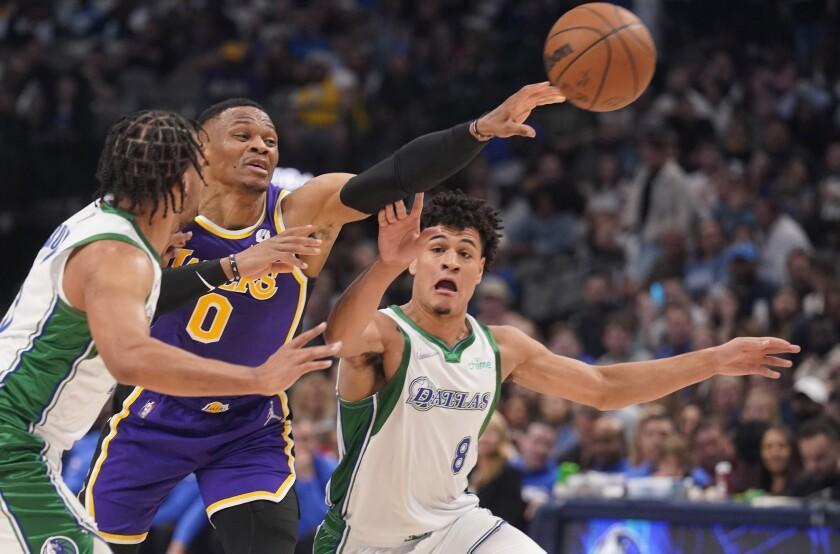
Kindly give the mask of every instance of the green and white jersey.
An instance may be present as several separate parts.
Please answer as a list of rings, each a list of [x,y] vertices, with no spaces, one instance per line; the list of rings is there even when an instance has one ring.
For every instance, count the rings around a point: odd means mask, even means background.
[[[328,502],[331,506],[316,545],[316,552],[331,550],[323,539],[332,538],[337,552],[350,537],[356,542],[378,547],[396,547],[413,538],[443,528],[478,505],[477,497],[466,492],[469,474],[477,461],[477,442],[495,408],[500,393],[501,375],[499,351],[491,331],[467,315],[471,334],[452,348],[422,330],[396,305],[381,311],[396,321],[404,337],[404,352],[400,366],[392,379],[375,395],[356,402],[339,401],[338,438],[341,460],[328,486]]]
[[[56,229],[39,252],[27,277],[13,304],[0,323],[0,426],[11,426],[42,438],[46,444],[45,456],[54,467],[59,467],[60,455],[90,429],[115,385],[115,381],[104,365],[93,343],[85,314],[70,305],[63,292],[63,275],[66,262],[75,248],[100,240],[116,240],[130,243],[146,253],[155,269],[154,285],[146,303],[146,312],[151,322],[159,293],[160,271],[158,254],[137,226],[133,216],[106,203],[94,202],[70,218]]]

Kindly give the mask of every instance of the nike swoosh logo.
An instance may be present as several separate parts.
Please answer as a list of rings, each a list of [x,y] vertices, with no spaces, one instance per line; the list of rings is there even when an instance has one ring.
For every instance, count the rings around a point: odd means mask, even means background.
[[[417,355],[417,359],[420,360],[426,359],[432,357],[437,356],[437,352],[431,351],[428,351],[424,352],[418,352]]]

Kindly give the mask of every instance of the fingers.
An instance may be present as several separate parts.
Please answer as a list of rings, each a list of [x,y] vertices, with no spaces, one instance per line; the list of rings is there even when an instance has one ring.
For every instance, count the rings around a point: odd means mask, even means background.
[[[765,356],[762,362],[763,365],[768,366],[784,368],[788,368],[792,367],[793,363],[792,361],[787,359],[781,358],[774,356]]]
[[[415,196],[410,216],[414,217],[419,218],[422,212],[423,205],[424,199],[424,193],[416,193]]]
[[[319,360],[305,363],[299,366],[298,368],[301,374],[308,373],[314,371],[327,369],[331,367],[334,362],[330,359],[325,360]]]
[[[769,353],[774,353],[778,354],[785,353],[798,353],[800,350],[800,346],[792,344],[785,340],[775,337],[748,337],[750,338],[745,338],[747,347],[752,350],[763,350]]]
[[[394,204],[390,204],[384,207],[386,220],[388,224],[394,224],[398,221],[395,210]]]
[[[315,231],[315,225],[303,225],[295,227],[288,228],[283,231],[277,236],[281,237],[298,236],[307,236]]]
[[[536,131],[530,125],[512,123],[506,127],[504,135],[497,135],[500,136],[520,136],[530,138],[534,138],[536,135]]]
[[[324,332],[326,328],[326,322],[323,322],[318,325],[302,333],[293,339],[287,345],[292,348],[299,348],[308,343]]]
[[[404,220],[407,216],[407,212],[405,204],[402,200],[394,204],[395,208],[396,216],[398,220]]]
[[[300,350],[300,360],[304,362],[322,359],[323,358],[337,356],[342,347],[342,341],[337,341],[337,342],[326,345],[302,348]]]
[[[761,368],[756,374],[772,379],[778,379],[781,377],[781,373],[767,368]]]
[[[379,226],[383,226],[387,224],[386,212],[385,208],[383,208],[379,210],[377,217]]]

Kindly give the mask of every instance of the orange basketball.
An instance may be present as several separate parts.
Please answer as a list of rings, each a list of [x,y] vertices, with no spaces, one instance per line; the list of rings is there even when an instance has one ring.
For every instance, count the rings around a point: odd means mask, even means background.
[[[656,49],[650,33],[646,27],[632,12],[610,3],[595,2],[582,5],[570,10],[557,20],[547,37],[544,48],[544,61],[549,80],[565,94],[569,102],[582,109],[598,112],[618,110],[635,101],[649,85],[654,72],[656,60]]]

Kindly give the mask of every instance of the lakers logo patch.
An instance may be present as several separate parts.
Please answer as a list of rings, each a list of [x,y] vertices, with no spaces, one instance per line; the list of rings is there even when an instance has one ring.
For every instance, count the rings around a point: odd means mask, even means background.
[[[270,238],[271,234],[270,230],[266,229],[259,229],[256,234],[256,242],[259,243],[264,241]]]
[[[202,411],[215,414],[226,412],[230,409],[230,405],[216,401],[206,404],[202,409]]]

